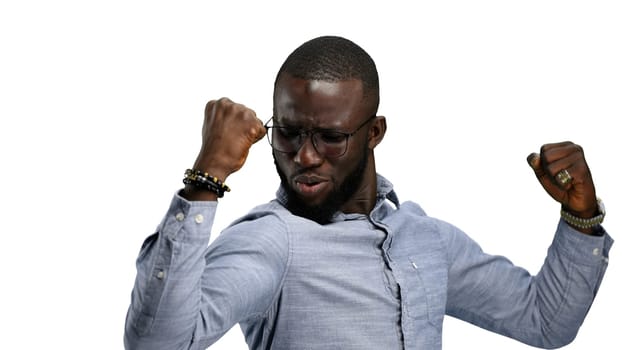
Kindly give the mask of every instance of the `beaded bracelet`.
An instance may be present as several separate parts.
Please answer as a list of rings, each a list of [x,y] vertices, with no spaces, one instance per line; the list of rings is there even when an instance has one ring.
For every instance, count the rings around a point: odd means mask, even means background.
[[[219,198],[223,197],[225,192],[230,192],[230,188],[216,177],[210,175],[206,172],[201,171],[196,169],[186,169],[184,176],[183,183],[187,185],[191,185],[201,189],[204,189],[213,192],[217,194]]]

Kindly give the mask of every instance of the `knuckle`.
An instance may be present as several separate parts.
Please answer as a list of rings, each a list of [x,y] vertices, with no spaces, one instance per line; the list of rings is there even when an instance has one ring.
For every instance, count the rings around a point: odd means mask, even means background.
[[[264,131],[263,124],[255,118],[251,124],[250,131],[252,136],[256,138],[260,137]]]
[[[218,99],[215,103],[217,109],[226,112],[228,112],[233,104],[233,102],[229,99],[225,97]]]
[[[218,101],[219,104],[225,105],[233,103],[234,102],[229,99],[230,98],[225,97],[221,97]]]
[[[236,113],[240,119],[241,120],[245,123],[251,123],[256,119],[255,114],[253,110],[243,105],[238,105],[237,108],[237,113]]]
[[[249,134],[253,139],[258,137],[259,135],[259,131],[257,127],[254,126],[249,129]]]

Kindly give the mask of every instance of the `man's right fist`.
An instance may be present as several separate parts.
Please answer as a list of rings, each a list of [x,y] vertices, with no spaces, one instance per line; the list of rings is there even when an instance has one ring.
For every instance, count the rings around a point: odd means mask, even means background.
[[[261,120],[256,117],[256,113],[251,109],[241,104],[236,103],[227,98],[209,101],[206,106],[202,132],[202,146],[193,168],[209,173],[223,181],[232,173],[240,169],[243,165],[253,144],[265,136],[266,131]]]

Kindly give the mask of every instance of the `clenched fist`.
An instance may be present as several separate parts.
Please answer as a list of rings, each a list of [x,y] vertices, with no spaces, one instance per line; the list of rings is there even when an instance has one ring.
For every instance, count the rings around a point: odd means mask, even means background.
[[[563,209],[580,218],[590,218],[598,214],[598,206],[594,183],[581,146],[570,142],[562,142],[543,145],[539,153],[532,153],[527,159],[541,184],[548,194],[562,205]],[[581,230],[589,234],[591,230]]]
[[[227,98],[209,101],[206,106],[202,132],[202,145],[198,156],[193,167],[209,174],[223,181],[232,173],[240,169],[246,161],[250,148],[254,143],[263,138],[266,132],[262,122],[257,117],[253,110],[241,104],[236,103]],[[196,197],[201,192],[187,186],[184,192],[186,199],[209,199],[204,196]],[[208,195],[210,193],[202,193]]]

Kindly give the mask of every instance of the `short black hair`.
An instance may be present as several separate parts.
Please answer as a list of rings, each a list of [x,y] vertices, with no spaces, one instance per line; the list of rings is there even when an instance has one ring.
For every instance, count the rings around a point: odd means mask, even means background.
[[[356,79],[362,81],[364,97],[370,99],[370,107],[374,108],[374,114],[377,110],[379,103],[379,80],[376,66],[370,55],[357,44],[345,38],[336,36],[322,36],[307,41],[293,51],[287,58],[277,74],[275,81],[275,87],[284,72],[296,78],[308,80],[318,80],[335,82],[345,80]]]

